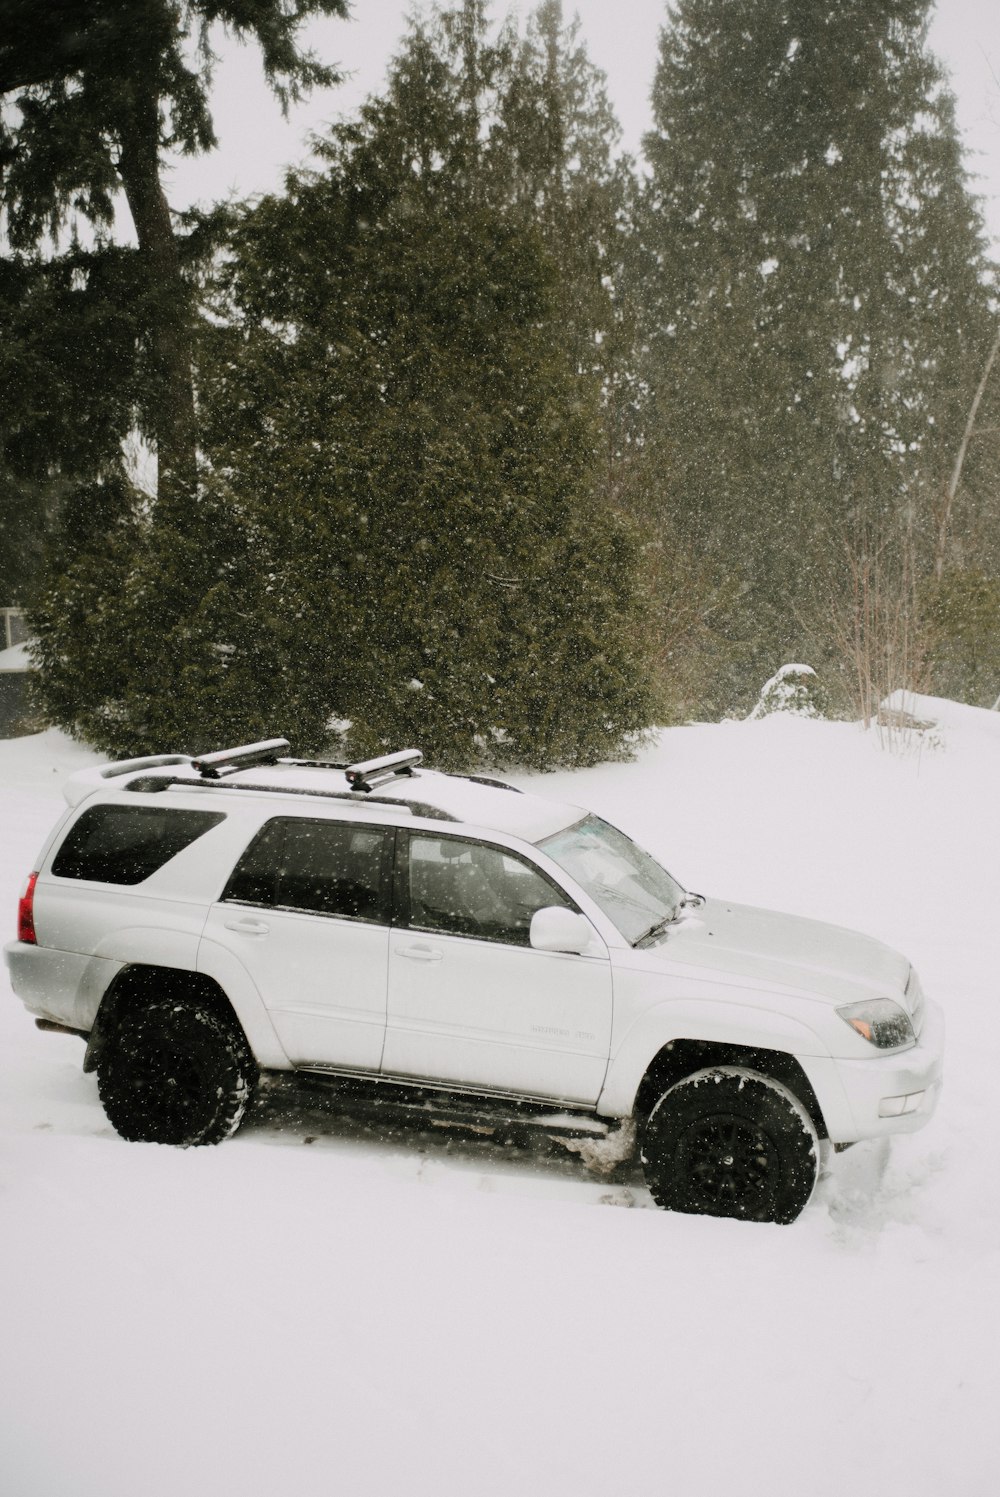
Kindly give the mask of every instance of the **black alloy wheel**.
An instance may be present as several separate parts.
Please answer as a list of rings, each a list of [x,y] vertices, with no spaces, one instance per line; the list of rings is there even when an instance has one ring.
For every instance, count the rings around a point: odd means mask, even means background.
[[[643,1132],[641,1153],[647,1184],[657,1204],[669,1210],[763,1222],[790,1223],[801,1213],[813,1190],[818,1170],[819,1152],[817,1132],[804,1107],[785,1086],[765,1076],[739,1067],[717,1067],[692,1074],[665,1091],[651,1112]]]
[[[126,1139],[183,1146],[217,1143],[231,1136],[242,1122],[257,1078],[257,1068],[243,1036],[234,1022],[206,1004],[181,997],[162,999],[127,1010],[117,1021],[101,1052],[97,1067],[99,1095],[108,1117],[118,1133]]]

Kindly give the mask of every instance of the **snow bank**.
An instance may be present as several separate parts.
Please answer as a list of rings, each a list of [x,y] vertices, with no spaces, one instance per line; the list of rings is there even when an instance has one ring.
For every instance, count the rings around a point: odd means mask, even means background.
[[[59,796],[62,780],[74,771],[107,761],[89,748],[74,741],[58,729],[53,728],[37,734],[19,738],[0,740],[0,790],[15,793],[51,789]]]
[[[283,1488],[305,1497],[343,1490],[389,1497],[488,1497],[517,1490],[572,1497],[677,1487],[690,1497],[844,1497],[993,1496],[1000,1478],[994,1433],[1000,1335],[1000,1212],[993,1098],[1000,1039],[996,908],[1000,899],[998,744],[992,715],[939,703],[940,743],[890,755],[858,727],[785,717],[663,731],[635,762],[520,781],[618,821],[691,887],[862,927],[908,952],[949,1017],[944,1100],[926,1131],[885,1144],[863,1144],[831,1160],[811,1205],[792,1229],[673,1217],[653,1210],[639,1180],[613,1187],[590,1180],[577,1161],[400,1130],[381,1136],[314,1107],[263,1115],[222,1148],[181,1152],[120,1142],[105,1122],[77,1040],[37,1033],[0,975],[0,1282],[4,1290],[0,1470],[11,1497],[173,1497],[233,1490],[254,1497]],[[55,733],[0,744],[0,906],[11,929],[17,890],[61,804],[61,776],[95,758]]]
[[[886,698],[884,706],[906,714],[922,723],[928,723],[945,732],[957,728],[961,734],[967,734],[974,738],[985,738],[1000,746],[1000,711],[993,711],[924,694],[896,691]]]

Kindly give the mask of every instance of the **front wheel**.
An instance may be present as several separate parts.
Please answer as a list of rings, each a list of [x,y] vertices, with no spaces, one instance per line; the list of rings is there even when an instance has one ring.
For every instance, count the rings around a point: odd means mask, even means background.
[[[192,1000],[166,998],[127,1010],[116,1022],[101,1051],[97,1069],[99,1095],[110,1122],[124,1139],[184,1146],[217,1143],[235,1134],[244,1116],[257,1078],[257,1068],[240,1029],[213,1008]]]
[[[646,1181],[657,1206],[676,1211],[786,1224],[796,1219],[810,1198],[817,1176],[819,1157],[818,1135],[807,1111],[787,1087],[767,1077],[739,1067],[714,1067],[687,1076],[664,1092],[648,1117],[642,1136],[641,1155]]]

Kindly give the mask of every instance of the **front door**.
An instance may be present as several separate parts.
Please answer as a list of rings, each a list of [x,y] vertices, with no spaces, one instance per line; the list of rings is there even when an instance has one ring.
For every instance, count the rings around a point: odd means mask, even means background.
[[[389,928],[388,900],[392,839],[388,828],[301,817],[278,817],[266,823],[242,856],[219,903],[211,909],[202,940],[223,946],[241,962],[256,985],[286,1054],[293,1063],[378,1071],[384,1041]]]
[[[587,955],[534,951],[528,939],[531,916],[540,907],[572,904],[566,894],[526,858],[507,849],[455,836],[433,836],[412,832],[398,839],[397,882],[397,924],[390,933],[387,1026],[382,1068],[385,1074],[433,1079],[459,1086],[590,1104],[596,1102],[605,1078],[610,1046],[612,1003],[610,963],[606,947],[596,930]]]

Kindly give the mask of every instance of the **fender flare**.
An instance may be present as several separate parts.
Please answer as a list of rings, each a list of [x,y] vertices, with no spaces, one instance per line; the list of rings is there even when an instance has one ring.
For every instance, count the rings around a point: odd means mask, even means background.
[[[106,989],[91,1030],[83,1063],[84,1072],[93,1071],[119,1008],[133,1000],[145,985],[161,992],[173,985],[179,993],[199,994],[229,1011],[242,1031],[260,1069],[289,1070],[293,1067],[280,1043],[259,993],[243,968],[233,959],[232,981],[220,981],[217,973],[187,968],[138,963],[125,964]]]
[[[740,1050],[771,1051],[794,1059],[809,1079],[813,1067],[807,1067],[809,1057],[828,1059],[828,1052],[816,1032],[801,1021],[769,1010],[765,1027],[760,1011],[737,1002],[695,1001],[668,1000],[644,1012],[627,1032],[610,1059],[604,1085],[596,1107],[599,1115],[623,1117],[632,1116],[640,1086],[655,1059],[671,1044],[683,1041],[708,1043]],[[818,1105],[825,1116],[824,1098],[817,1095]]]

